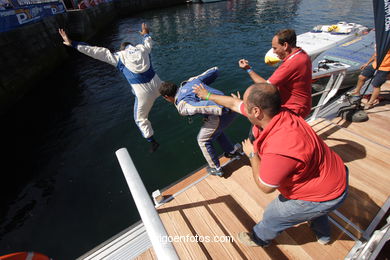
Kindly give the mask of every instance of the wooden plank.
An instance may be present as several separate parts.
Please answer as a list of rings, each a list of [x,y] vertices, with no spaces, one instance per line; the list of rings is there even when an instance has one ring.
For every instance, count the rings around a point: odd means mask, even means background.
[[[380,111],[372,112],[367,112],[369,117],[369,121],[365,122],[357,123],[352,123],[340,118],[336,118],[332,120],[332,122],[348,130],[365,137],[370,139],[375,142],[390,148],[390,139],[388,135],[390,131],[390,124],[384,124],[384,122],[388,122],[390,118],[383,115],[384,111]],[[385,113],[388,114],[390,113]]]
[[[361,228],[366,229],[371,221],[390,194],[390,189],[387,188],[387,184],[390,183],[390,177],[388,173],[390,167],[388,155],[390,151],[385,146],[379,145],[368,140],[364,137],[356,135],[350,132],[333,125],[326,121],[319,121],[314,124],[314,129],[323,134],[326,143],[338,153],[344,160],[350,171],[350,190],[348,198],[342,206],[339,211],[344,214],[347,218]]]
[[[221,188],[228,191],[233,197],[236,201],[241,202],[243,197],[245,200],[245,205],[244,209],[257,209],[248,212],[249,216],[253,219],[260,219],[263,213],[263,209],[269,199],[264,201],[264,197],[260,196],[263,194],[259,191],[254,182],[251,174],[251,168],[246,165],[241,168],[237,169],[232,175],[227,178],[208,178],[207,182],[211,184],[214,181],[220,182],[223,186]],[[214,184],[213,189],[218,190],[218,185]],[[241,183],[245,183],[245,186],[241,185]],[[239,182],[236,181],[239,180]]]
[[[348,219],[363,230],[367,228],[374,217],[380,208],[377,204],[372,202],[366,194],[357,189],[352,186],[349,187],[350,192],[346,200],[338,210]],[[348,225],[342,225],[345,226],[348,230]]]
[[[239,243],[237,237],[237,233],[241,231],[245,231],[246,229],[242,222],[246,224],[255,223],[246,213],[242,207],[235,201],[231,195],[227,194],[217,194],[211,186],[205,181],[198,184],[197,188],[199,192],[209,199],[209,207],[213,214],[217,218],[222,230],[224,230],[224,233],[229,235],[234,238],[233,244],[234,250],[238,252],[239,256],[235,259],[247,259],[262,258],[266,258],[266,254],[263,252],[258,252],[263,250],[259,247],[257,248],[247,247]],[[215,177],[214,180],[218,181],[217,177]]]
[[[197,183],[196,188],[188,190],[186,193],[189,198],[193,201],[197,202],[203,206],[196,207],[197,212],[203,219],[207,223],[208,227],[212,232],[218,239],[223,238],[229,241],[223,242],[219,242],[217,245],[221,250],[224,249],[223,255],[226,252],[228,258],[233,259],[242,259],[243,254],[242,254],[237,250],[238,248],[234,242],[234,238],[225,228],[222,224],[221,221],[210,208],[210,204],[215,204],[215,197],[211,198],[204,196],[205,195],[198,190],[199,183],[198,185]],[[216,243],[210,242],[214,244]]]
[[[333,131],[332,128],[337,127],[329,124],[324,127],[323,124],[317,124],[313,129],[321,128],[322,135],[326,143],[340,155],[346,163],[350,169],[350,184],[356,188],[367,192],[378,205],[382,205],[390,194],[390,190],[386,187],[390,180],[390,175],[385,173],[389,171],[390,165],[388,155],[390,150],[384,147],[355,135],[342,129],[338,129],[337,131]]]
[[[163,209],[159,209],[158,212],[160,217],[169,236],[174,237],[182,234],[183,230],[181,228],[177,228],[175,225],[176,221],[178,221],[176,215],[175,217],[175,212],[169,211],[164,211]],[[174,246],[176,251],[180,258],[191,259],[193,259],[190,254],[188,250],[183,244],[179,243],[171,242]]]
[[[367,166],[363,161],[362,163],[347,164],[350,170],[350,185],[359,191],[361,191],[361,199],[366,199],[370,200],[374,203],[381,207],[389,196],[390,195],[386,184],[390,183],[387,176],[382,176],[388,171],[384,170],[382,171],[382,175],[376,172],[379,167],[367,162]],[[374,172],[370,171],[370,167],[376,169]]]
[[[350,131],[348,131],[330,123],[331,122],[323,122],[312,126],[315,131],[323,138],[326,143],[330,142],[331,143],[345,144],[345,146],[351,147],[358,151],[362,152],[362,154],[355,154],[360,157],[353,159],[363,159],[366,155],[382,158],[386,157],[386,156],[390,149],[380,144],[369,141],[366,137],[357,135]],[[343,151],[347,154],[348,151]]]
[[[326,258],[328,253],[331,256],[335,253],[331,251],[340,252],[335,254],[339,256],[343,256],[347,253],[347,249],[348,247],[348,251],[352,247],[354,243],[351,239],[344,235],[345,241],[347,241],[347,243],[346,244],[341,242],[342,241],[336,240],[335,243],[336,243],[334,247],[335,250],[326,250],[327,254],[321,254]],[[253,197],[257,198],[256,193],[256,192],[253,188],[257,189],[257,188],[254,184],[252,188],[252,190],[248,185],[249,183],[253,183],[253,179],[249,178],[252,176],[248,175],[249,179],[245,179],[245,178],[242,173],[238,174],[236,174],[236,172],[230,177],[234,179],[234,176],[239,176],[239,180],[237,181],[241,182],[242,181],[241,189],[243,190],[243,186],[248,192],[248,190],[254,192],[252,196]],[[337,237],[342,232],[337,229],[336,228],[336,232],[338,232]],[[316,242],[313,242],[316,246],[322,247],[322,245],[320,245]],[[312,233],[312,237],[313,241],[315,241],[314,235]],[[210,182],[211,178],[210,180],[208,177],[207,182]],[[314,253],[318,251],[319,250],[313,250]],[[234,188],[234,190],[240,189],[241,188]],[[265,203],[269,204],[269,200]],[[263,203],[259,201],[259,204],[263,204]],[[242,195],[238,196],[242,198]],[[370,218],[371,219],[373,215],[371,215]],[[339,244],[341,245],[336,245]],[[341,255],[340,254],[341,251]]]
[[[186,191],[179,196],[175,198],[178,204],[183,206],[183,210],[184,215],[187,219],[187,222],[190,227],[192,231],[189,235],[193,237],[197,236],[202,238],[209,237],[213,237],[216,235],[210,227],[206,220],[204,220],[204,216],[198,211],[198,208],[204,208],[205,202],[199,202],[199,203],[192,201],[188,196]],[[199,241],[198,244],[202,247],[204,255],[205,253],[208,258],[213,259],[228,258],[229,256],[225,249],[221,247],[215,243],[209,243],[205,241]],[[192,244],[196,242],[188,242]],[[190,189],[195,189],[194,187]]]
[[[365,122],[350,122],[338,117],[332,120],[332,122],[342,127],[368,138],[377,143],[390,147],[390,138],[388,138],[390,131],[390,124],[384,122],[389,122],[390,116],[390,83],[387,83],[381,86],[382,90],[380,96],[386,99],[373,108],[365,111],[370,119]]]
[[[172,186],[168,188],[162,192],[162,196],[166,198],[169,197],[179,191],[191,184],[195,182],[206,175],[207,175],[206,169],[204,168],[203,168],[198,171],[186,177],[182,180]]]
[[[272,198],[269,194],[264,194],[260,191],[258,189],[253,180],[251,170],[248,166],[244,166],[227,179],[220,178],[220,182],[224,185],[224,190],[231,194],[234,199],[242,206],[250,217],[255,220],[248,225],[245,225],[247,231],[252,231],[252,227],[261,219],[264,209],[265,208],[256,202],[257,201],[262,204],[269,205],[265,201],[271,202]],[[264,249],[268,256],[274,259],[309,259],[310,257],[302,248],[298,246],[294,240],[284,232],[276,239],[276,243],[273,243],[268,247]],[[206,180],[214,190],[218,190],[218,186],[222,186],[214,181],[211,177]],[[273,197],[277,196],[273,193]]]
[[[252,168],[250,166],[246,166],[241,169],[242,170],[231,176],[232,181],[234,181],[229,185],[235,185],[235,183],[239,186],[235,188],[238,189],[245,190],[248,194],[251,197],[256,201],[257,205],[264,209],[274,198],[278,196],[279,192],[272,193],[270,194],[266,194],[261,191],[255,183],[255,181],[253,178]],[[260,216],[262,216],[263,212],[262,211]]]
[[[220,181],[224,178],[219,178],[207,178],[207,180],[198,184],[197,187],[201,193],[210,198],[215,198],[215,201],[220,203],[210,203],[209,205],[211,209],[220,221],[223,226],[231,236],[235,237],[235,247],[237,251],[239,251],[241,255],[240,259],[288,259],[278,248],[272,246],[268,248],[254,247],[248,247],[242,244],[238,241],[237,234],[243,231],[250,231],[255,222],[245,210],[246,205],[239,204],[228,191]]]
[[[291,228],[285,231],[291,237],[296,241],[297,245],[301,247],[310,257],[312,259],[325,259],[323,260],[332,259],[343,259],[354,245],[354,241],[351,239],[339,229],[333,226],[332,227],[332,240],[331,244],[327,245],[322,245],[317,242],[314,234],[309,227],[307,223],[303,223],[293,228]]]
[[[169,231],[167,229],[168,234],[173,237],[178,237],[182,236],[191,235],[195,236],[196,232],[192,228],[187,218],[184,214],[183,210],[185,206],[178,203],[177,204],[177,200],[173,200],[158,209],[160,217],[166,213],[169,217],[162,218],[164,225]],[[202,247],[197,243],[182,243],[179,241],[174,241],[173,243],[181,259],[207,259],[207,252],[205,256],[206,248]]]
[[[133,259],[137,260],[153,260],[158,258],[156,256],[153,249],[151,248],[147,250],[137,257]]]
[[[282,253],[286,251],[289,253],[289,258],[313,257],[314,259],[318,259],[320,256],[328,259],[332,258],[330,253],[326,251],[322,252],[321,250],[322,246],[316,242],[314,234],[307,228],[307,231],[302,234],[306,234],[303,239],[295,235],[294,232],[298,227],[294,227],[287,230],[280,235],[275,240],[277,244],[278,248],[282,249]],[[265,194],[260,191],[254,183],[253,188],[250,196],[255,196],[260,193],[262,195],[256,197],[262,200],[258,200],[264,209],[279,193],[275,192],[271,194]],[[241,184],[241,188],[247,187],[248,183],[241,178],[237,178],[235,181]],[[314,245],[309,245],[309,247],[306,246],[307,236],[308,233],[311,234],[311,240]],[[342,246],[340,247],[344,250],[341,252],[346,252],[345,248]],[[311,251],[307,249],[311,248],[313,247],[316,249]],[[253,184],[254,182],[253,177],[251,180]],[[249,171],[248,175],[253,175]],[[306,252],[302,252],[303,249]],[[336,246],[337,248],[341,246]]]
[[[155,253],[155,252],[152,247],[149,251],[150,251],[150,254],[153,260],[157,260],[158,259],[156,254]]]
[[[187,176],[183,179],[179,181],[175,184],[166,189],[162,192],[162,196],[167,197],[169,197],[179,191],[191,184],[195,182],[203,177],[208,174],[205,167]],[[224,157],[222,157],[218,160],[220,160],[220,164],[222,165],[228,161],[229,161],[229,159]]]

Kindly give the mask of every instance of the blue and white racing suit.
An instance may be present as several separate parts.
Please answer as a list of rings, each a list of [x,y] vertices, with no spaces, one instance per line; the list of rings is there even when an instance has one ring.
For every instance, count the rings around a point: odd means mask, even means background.
[[[80,52],[89,56],[117,67],[124,75],[132,88],[132,91],[135,96],[134,109],[134,119],[144,138],[148,138],[152,137],[154,133],[150,122],[148,119],[148,115],[156,99],[160,95],[158,89],[162,82],[158,76],[154,71],[151,64],[150,55],[152,47],[152,38],[147,34],[145,34],[143,44],[139,44],[135,46],[128,45],[125,50],[112,53],[106,48],[102,47],[90,46],[85,43],[82,43],[73,41],[71,45]]]
[[[223,131],[233,120],[237,114],[229,109],[219,105],[212,101],[202,100],[197,97],[192,88],[196,84],[202,84],[210,92],[214,94],[223,95],[221,91],[212,88],[208,86],[210,84],[218,77],[218,68],[214,67],[206,71],[200,75],[189,79],[181,84],[181,87],[179,88],[175,97],[175,105],[180,115],[185,116],[200,114],[204,115],[204,122],[197,136],[197,140],[201,150],[206,160],[211,168],[219,168],[220,166],[218,155],[217,155],[212,143],[215,139],[219,143],[224,152],[231,152],[235,149],[232,144],[224,133]]]

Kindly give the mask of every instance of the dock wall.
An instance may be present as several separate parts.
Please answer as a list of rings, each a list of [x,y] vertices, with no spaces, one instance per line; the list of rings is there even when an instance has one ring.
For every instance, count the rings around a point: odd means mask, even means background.
[[[35,23],[26,25],[11,31],[0,33],[0,115],[5,113],[20,100],[27,93],[33,90],[34,86],[41,80],[57,69],[60,64],[69,57],[63,45],[58,33],[58,28],[65,28],[71,33],[69,37],[84,41],[86,41],[96,34],[103,28],[110,25],[116,19],[146,10],[171,6],[186,3],[186,0],[116,0],[112,2],[101,4],[92,8],[81,10],[71,10],[65,13],[49,17]]]

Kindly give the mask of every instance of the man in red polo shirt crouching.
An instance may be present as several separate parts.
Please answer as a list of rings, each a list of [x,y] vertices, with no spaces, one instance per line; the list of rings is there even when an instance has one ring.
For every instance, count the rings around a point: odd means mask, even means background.
[[[270,193],[278,189],[281,194],[269,204],[265,210],[261,221],[254,226],[251,233],[243,232],[239,233],[238,237],[241,242],[249,246],[266,246],[279,234],[286,229],[302,222],[309,221],[311,227],[317,237],[319,243],[327,245],[330,241],[330,227],[328,217],[328,213],[340,206],[347,196],[347,170],[341,158],[327,146],[302,117],[298,116],[286,108],[281,108],[281,99],[277,88],[267,83],[258,83],[249,87],[244,94],[243,101],[236,96],[231,97],[211,94],[201,85],[194,87],[194,92],[202,99],[207,98],[216,103],[246,116],[255,127],[259,128],[260,132],[253,144],[247,139],[243,141],[243,149],[250,161],[252,168],[254,180],[259,188],[265,193]]]

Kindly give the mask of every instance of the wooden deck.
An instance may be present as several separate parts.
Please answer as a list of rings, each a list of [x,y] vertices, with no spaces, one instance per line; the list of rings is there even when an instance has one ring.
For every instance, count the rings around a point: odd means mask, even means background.
[[[262,217],[263,212],[268,203],[277,196],[278,192],[267,194],[262,193],[256,186],[252,178],[249,162],[245,157],[224,167],[225,177],[209,176],[176,197],[171,201],[158,208],[159,214],[170,236],[182,236],[183,241],[188,234],[189,239],[196,236],[212,240],[216,237],[221,238],[230,238],[234,241],[220,242],[173,242],[180,259],[319,259],[343,259],[355,244],[353,240],[339,229],[332,224],[332,243],[325,246],[317,243],[314,235],[306,223],[298,225],[285,231],[267,248],[255,247],[248,247],[240,244],[236,236],[239,231],[249,231]],[[347,218],[363,230],[365,230],[390,195],[390,97],[389,92],[390,86],[385,86],[384,96],[388,99],[369,111],[369,121],[362,123],[351,123],[338,118],[331,121],[319,119],[310,124],[331,148],[340,155],[350,170],[349,189],[349,196],[339,211]],[[195,180],[207,174],[203,169],[167,190],[162,194],[167,195],[173,194]],[[157,259],[152,248],[141,255],[136,259]],[[350,225],[342,221],[337,221],[360,239],[361,234],[351,229]]]

